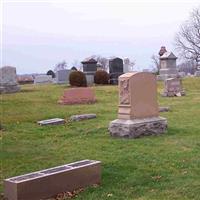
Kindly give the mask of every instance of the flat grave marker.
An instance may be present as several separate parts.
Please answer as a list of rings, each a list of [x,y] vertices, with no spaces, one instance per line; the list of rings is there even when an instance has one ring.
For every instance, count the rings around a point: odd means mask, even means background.
[[[93,160],[84,160],[72,163],[64,165],[35,172],[27,174],[20,176],[9,178],[4,180],[4,189],[5,197],[9,200],[37,200],[42,199],[49,198],[58,194],[62,192],[67,192],[65,191],[71,192],[78,189],[100,183],[101,181],[101,162]]]
[[[42,126],[49,125],[55,125],[64,124],[65,122],[65,120],[60,118],[54,118],[52,119],[42,120],[37,122],[38,124]]]

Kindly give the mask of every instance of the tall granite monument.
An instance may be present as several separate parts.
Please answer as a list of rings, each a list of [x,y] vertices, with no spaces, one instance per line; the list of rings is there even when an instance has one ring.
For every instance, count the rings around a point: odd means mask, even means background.
[[[156,77],[152,73],[144,72],[133,72],[124,74],[119,77],[119,98],[118,115],[118,119],[111,121],[109,125],[109,129],[111,136],[123,137],[130,138],[137,138],[142,136],[151,135],[156,135],[164,133],[167,128],[167,121],[165,118],[159,117],[159,112],[157,100],[157,92]]]
[[[115,57],[109,60],[109,66],[110,82],[112,84],[118,84],[118,80],[119,76],[123,74],[123,60],[121,58]]]
[[[81,62],[83,65],[83,72],[84,72],[86,76],[87,84],[89,84],[90,85],[94,83],[94,75],[97,70],[97,61],[93,58],[86,58],[85,60]]]
[[[160,49],[159,53],[160,59],[159,57],[160,61],[160,67],[159,74],[157,78],[159,79],[157,80],[164,80],[168,78],[174,78],[178,76],[178,72],[176,64],[177,57],[171,52],[167,51],[165,47],[164,46]]]
[[[1,68],[0,69],[0,93],[12,93],[17,92],[21,89],[20,88],[17,82],[16,68],[14,67],[9,66],[5,66]]]

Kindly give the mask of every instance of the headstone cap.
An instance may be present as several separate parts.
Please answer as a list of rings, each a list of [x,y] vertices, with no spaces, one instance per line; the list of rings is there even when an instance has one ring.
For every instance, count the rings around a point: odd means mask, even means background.
[[[161,59],[177,59],[177,57],[171,52],[168,51],[164,53],[160,58]]]
[[[152,73],[148,72],[130,72],[126,73],[120,76],[119,78],[129,78],[136,75],[141,75],[143,74],[147,75],[145,74],[150,75],[154,75]]]

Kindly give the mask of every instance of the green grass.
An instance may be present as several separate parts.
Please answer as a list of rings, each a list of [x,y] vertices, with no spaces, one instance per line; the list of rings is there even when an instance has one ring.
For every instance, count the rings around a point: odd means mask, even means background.
[[[107,199],[143,200],[178,199],[182,200],[191,199],[200,199],[200,78],[189,78],[182,81],[186,92],[186,97],[166,98],[160,97],[159,93],[162,91],[163,83],[158,82],[158,100],[160,105],[171,107],[172,111],[160,114],[168,119],[168,132],[161,136],[151,136],[133,140],[123,139],[118,139],[110,137],[107,129],[110,121],[116,119],[117,115],[118,95],[118,88],[115,86],[102,86],[94,87],[98,102],[92,105],[61,106],[57,104],[57,100],[62,94],[66,86],[54,85],[47,85],[43,86],[27,85],[23,86],[21,92],[14,94],[6,94],[1,96],[2,100],[1,107],[2,113],[1,120],[5,130],[1,132],[2,138],[1,156],[2,162],[1,180],[14,176],[64,164],[83,159],[93,159],[102,161],[102,184],[96,188],[87,188],[84,192],[80,193],[76,199],[89,200],[100,199],[98,200]],[[38,126],[36,122],[39,120],[57,117],[68,119],[71,115],[81,113],[96,113],[98,118],[79,122],[71,122],[64,125],[44,127]],[[0,192],[4,192],[2,183],[0,186]]]

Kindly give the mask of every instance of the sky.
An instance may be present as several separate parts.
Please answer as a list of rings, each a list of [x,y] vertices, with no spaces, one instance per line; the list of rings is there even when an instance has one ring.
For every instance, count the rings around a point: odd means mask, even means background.
[[[46,73],[49,69],[53,69],[56,64],[65,60],[71,69],[74,63],[81,62],[83,59],[92,55],[101,55],[106,57],[117,56],[123,58],[127,57],[136,62],[135,69],[140,70],[152,67],[151,55],[158,53],[161,46],[166,46],[167,50],[175,52],[174,39],[175,35],[179,30],[181,24],[188,19],[191,11],[200,6],[199,0],[58,0],[52,1],[48,0],[11,0],[2,0],[1,5],[1,66],[7,65],[16,66],[18,74],[29,73]]]

